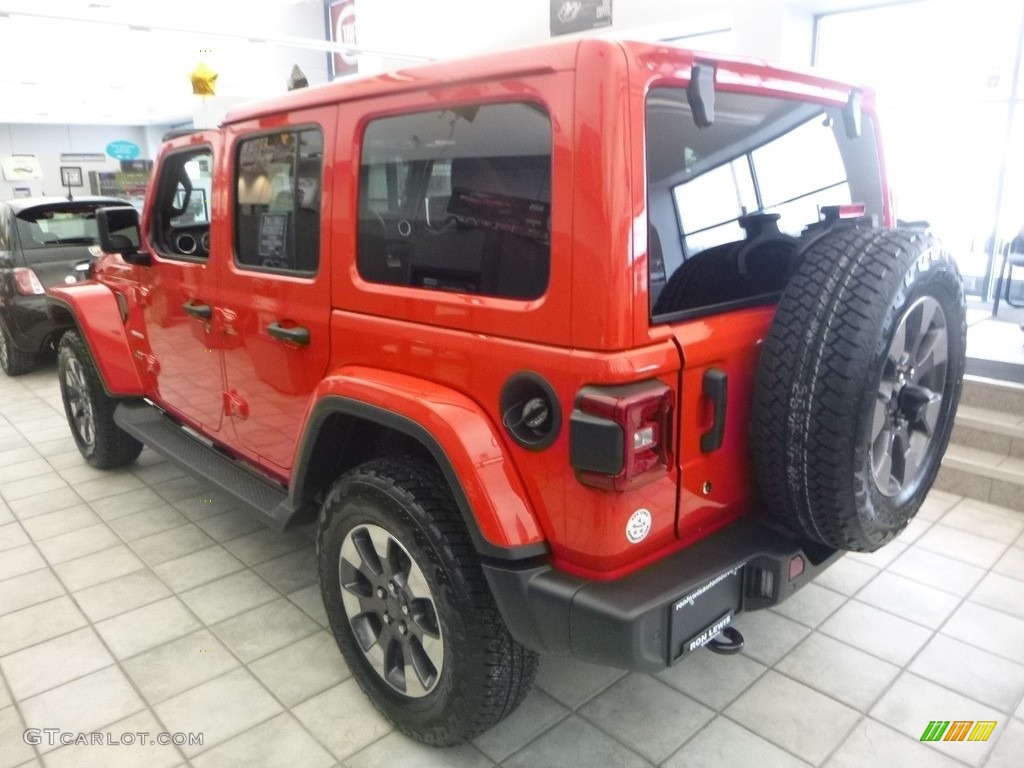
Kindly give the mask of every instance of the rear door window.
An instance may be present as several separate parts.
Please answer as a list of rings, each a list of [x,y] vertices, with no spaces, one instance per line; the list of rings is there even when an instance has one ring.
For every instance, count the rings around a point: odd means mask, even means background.
[[[235,250],[237,263],[245,268],[304,273],[317,273],[320,259],[320,200],[322,188],[323,136],[318,127],[255,136],[239,142],[237,166],[236,237]]]

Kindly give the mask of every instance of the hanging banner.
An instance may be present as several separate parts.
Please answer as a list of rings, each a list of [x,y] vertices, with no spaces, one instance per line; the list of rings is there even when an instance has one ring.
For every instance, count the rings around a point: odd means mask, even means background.
[[[612,0],[550,0],[550,32],[552,36],[584,31],[612,25]]]
[[[356,42],[356,17],[355,0],[333,0],[328,3],[329,38],[331,42],[354,46]],[[335,52],[330,55],[331,67],[331,79],[358,72],[358,56],[354,53],[341,53]]]

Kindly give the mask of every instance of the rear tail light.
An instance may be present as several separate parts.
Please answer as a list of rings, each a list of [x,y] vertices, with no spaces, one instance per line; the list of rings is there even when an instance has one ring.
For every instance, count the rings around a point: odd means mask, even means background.
[[[38,277],[32,269],[19,267],[13,270],[16,290],[20,295],[40,295],[46,292]]]
[[[570,422],[570,460],[580,482],[595,487],[625,491],[648,483],[665,475],[672,464],[672,420],[674,392],[658,380],[629,385],[612,387],[586,387],[579,392]]]

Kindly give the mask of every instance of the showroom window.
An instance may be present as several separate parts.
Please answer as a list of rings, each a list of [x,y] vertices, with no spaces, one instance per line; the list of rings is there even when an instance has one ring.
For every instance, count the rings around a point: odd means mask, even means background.
[[[827,73],[870,85],[876,89],[890,182],[895,193],[897,216],[904,220],[927,220],[957,258],[967,292],[987,298],[994,287],[992,255],[1024,225],[1024,158],[1021,152],[1024,84],[1020,71],[1024,3],[1020,0],[980,0],[971,4],[955,0],[920,0],[818,17],[815,64]],[[870,44],[871,55],[865,55],[865,45]]]
[[[287,272],[316,273],[319,263],[320,233],[320,197],[322,180],[323,138],[319,129],[301,129],[259,135],[240,141],[237,155],[236,244],[236,262],[243,267]]]
[[[532,103],[504,103],[435,110],[373,120],[366,128],[362,145],[358,225],[358,270],[366,281],[519,299],[534,299],[547,289],[550,258],[551,150],[552,134],[550,118],[542,108]]]

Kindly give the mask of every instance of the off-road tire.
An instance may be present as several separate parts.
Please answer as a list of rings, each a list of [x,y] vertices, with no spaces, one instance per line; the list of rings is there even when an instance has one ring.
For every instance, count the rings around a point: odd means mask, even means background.
[[[18,376],[30,371],[35,367],[37,360],[36,356],[15,346],[5,323],[0,320],[0,368],[9,376]]]
[[[519,705],[534,681],[538,656],[513,640],[494,602],[470,538],[442,474],[433,465],[415,457],[379,458],[349,471],[337,481],[322,504],[317,541],[319,581],[329,624],[357,683],[383,715],[405,734],[436,747],[463,743],[500,721]],[[397,625],[417,596],[421,610],[430,620],[421,623],[440,635],[440,650],[433,659],[434,679],[426,684],[402,675],[385,677],[386,666],[370,659],[376,647],[387,647],[400,664],[413,656],[404,632],[397,636]],[[370,532],[377,536],[374,552],[395,550],[396,556],[368,562],[364,555]],[[360,542],[360,563],[342,561],[344,542]],[[350,606],[359,600],[356,617],[346,609],[342,572],[344,568]],[[414,580],[430,594],[414,595],[410,585]],[[364,646],[358,640],[352,619],[356,619]],[[398,590],[389,589],[392,581],[398,582]],[[408,662],[404,672],[414,674]]]
[[[59,383],[65,411],[71,431],[80,452],[88,464],[99,469],[110,469],[130,464],[137,459],[143,447],[142,443],[123,430],[114,422],[113,415],[118,401],[107,394],[89,349],[77,331],[68,331],[63,335],[58,348],[57,362]]]
[[[949,439],[962,384],[966,338],[963,286],[954,259],[923,231],[850,228],[831,233],[811,246],[783,294],[759,362],[751,429],[751,441],[756,476],[764,506],[769,516],[806,538],[840,550],[873,551],[894,538],[912,519],[933,482]]]

